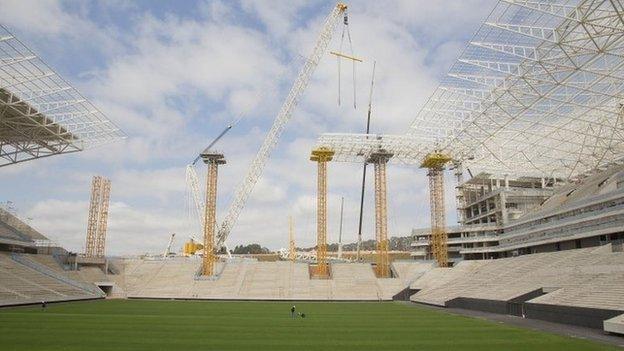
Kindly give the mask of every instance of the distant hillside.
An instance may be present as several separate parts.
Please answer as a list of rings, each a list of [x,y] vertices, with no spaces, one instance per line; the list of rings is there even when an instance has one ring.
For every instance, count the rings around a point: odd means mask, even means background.
[[[410,251],[410,245],[413,239],[410,235],[405,237],[391,237],[389,240],[389,249],[399,251]],[[376,248],[376,244],[375,240],[366,240],[362,242],[361,250],[373,250]],[[343,251],[357,251],[357,242],[343,244]],[[333,252],[338,251],[338,243],[332,243],[328,245],[328,251]],[[298,248],[299,250],[306,251],[310,251],[316,248],[314,247],[308,247],[306,248]]]

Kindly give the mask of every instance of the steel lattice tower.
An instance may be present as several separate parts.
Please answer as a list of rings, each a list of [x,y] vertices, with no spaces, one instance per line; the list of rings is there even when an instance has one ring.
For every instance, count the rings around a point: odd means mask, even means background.
[[[99,221],[97,230],[96,241],[96,257],[105,257],[105,249],[107,229],[107,222],[108,218],[109,206],[111,183],[110,179],[101,178],[101,191],[99,215]]]
[[[215,153],[207,153],[200,155],[208,167],[205,204],[204,223],[203,229],[204,231],[204,250],[202,270],[202,275],[207,276],[215,276],[215,271],[217,258],[215,250],[216,207],[217,193],[218,166],[226,163],[225,159],[223,154]]]
[[[437,263],[439,267],[448,267],[447,238],[445,216],[444,189],[444,166],[452,160],[448,155],[438,152],[433,152],[426,157],[421,166],[429,169],[428,175],[429,181],[431,216],[431,248]]]
[[[318,163],[317,188],[317,268],[315,273],[315,277],[326,278],[330,277],[327,263],[327,203],[326,199],[327,195],[327,162],[331,161],[335,152],[328,148],[320,147],[312,151],[310,160]]]
[[[105,257],[105,246],[107,227],[107,223],[111,181],[101,176],[94,176],[92,181],[90,202],[85,251],[85,256],[90,257]]]
[[[387,231],[387,192],[386,169],[386,164],[393,154],[384,150],[380,150],[370,155],[368,162],[374,164],[375,188],[375,215],[376,247],[377,252],[376,263],[376,272],[378,277],[382,278],[386,278],[391,276],[389,257],[388,253],[389,245]]]
[[[94,176],[92,180],[90,201],[88,222],[87,225],[86,246],[85,247],[85,256],[90,257],[94,257],[96,253],[96,241],[98,221],[98,215],[101,191],[101,176]]]
[[[289,219],[289,246],[288,259],[294,262],[296,258],[296,251],[294,235],[294,226],[292,216],[290,216]]]

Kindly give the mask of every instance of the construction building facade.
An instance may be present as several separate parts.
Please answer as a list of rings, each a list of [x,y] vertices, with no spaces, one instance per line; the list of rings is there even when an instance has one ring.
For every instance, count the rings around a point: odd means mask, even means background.
[[[501,258],[527,254],[597,246],[624,239],[624,166],[614,166],[605,170],[584,177],[575,182],[565,184],[559,181],[534,178],[501,179],[485,174],[480,174],[462,183],[457,187],[458,225],[447,227],[449,261]],[[413,229],[412,256],[418,260],[433,260],[433,255],[430,244],[431,230],[427,229]]]

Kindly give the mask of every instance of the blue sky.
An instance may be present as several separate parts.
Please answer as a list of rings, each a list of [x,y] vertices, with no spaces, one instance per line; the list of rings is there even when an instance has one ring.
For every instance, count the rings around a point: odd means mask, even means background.
[[[240,181],[288,91],[302,60],[311,50],[323,20],[335,4],[325,1],[110,1],[0,0],[0,21],[89,98],[129,135],[127,139],[116,144],[76,154],[57,156],[0,169],[0,201],[13,201],[22,217],[32,218],[31,224],[67,248],[80,251],[84,245],[90,181],[93,174],[102,174],[113,180],[108,239],[108,254],[133,254],[162,251],[171,232],[178,232],[177,249],[194,229],[187,216],[184,168],[230,120],[243,113],[245,117],[216,148],[224,152],[229,163],[221,169],[219,188],[219,219],[223,216],[236,185]],[[287,216],[295,217],[297,245],[312,246],[315,240],[315,166],[307,159],[318,135],[324,132],[363,132],[372,61],[377,60],[376,86],[373,101],[372,132],[403,133],[438,82],[492,8],[494,0],[473,0],[441,1],[398,0],[392,1],[354,1],[349,3],[350,24],[355,54],[365,60],[356,69],[357,110],[352,105],[351,70],[342,69],[342,105],[337,104],[338,69],[334,57],[324,56],[308,88],[228,242],[230,246],[246,242],[258,242],[273,249],[287,246]],[[425,173],[411,167],[389,166],[389,227],[391,235],[407,235],[412,228],[429,225],[429,212]],[[344,241],[356,240],[361,165],[331,164],[329,182],[329,237],[336,241],[340,196],[345,196]],[[371,186],[366,201],[365,238],[374,238]],[[452,184],[449,177],[447,196],[450,223],[454,223]],[[341,30],[339,26],[329,49],[337,50]]]

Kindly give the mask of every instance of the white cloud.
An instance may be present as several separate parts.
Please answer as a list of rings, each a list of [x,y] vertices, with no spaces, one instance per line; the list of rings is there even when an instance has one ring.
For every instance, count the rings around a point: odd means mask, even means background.
[[[58,35],[71,29],[72,23],[80,26],[86,24],[82,20],[67,13],[62,7],[61,2],[54,0],[2,0],[2,10],[0,13],[0,20],[4,23],[12,27],[19,27],[26,28],[40,35]]]
[[[160,252],[165,246],[171,232],[183,233],[187,231],[187,226],[181,213],[172,213],[168,211],[137,209],[122,202],[112,201],[110,205],[107,238],[107,255],[134,254],[148,252]],[[87,225],[88,209],[88,201],[45,200],[37,203],[27,212],[27,216],[32,218],[32,225],[43,232],[49,238],[55,241],[67,249],[76,252],[84,252]],[[181,241],[187,238],[181,234],[175,248],[181,247]]]
[[[112,48],[101,56],[103,65],[78,75],[80,84],[89,97],[130,135],[125,141],[73,156],[62,156],[11,167],[0,178],[17,184],[6,196],[20,198],[39,229],[75,251],[84,246],[89,182],[92,174],[101,173],[113,179],[109,237],[110,254],[160,252],[172,231],[185,239],[189,230],[184,205],[184,167],[234,116],[247,115],[218,145],[229,162],[219,170],[219,218],[223,217],[234,188],[242,179],[290,87],[300,63],[296,57],[309,53],[331,4],[301,2],[267,2],[244,0],[238,5],[223,1],[201,2],[195,15],[133,13],[129,27],[120,28],[118,23],[96,24],[93,11],[69,11],[54,1],[38,3],[40,10],[32,18],[28,3],[0,0],[0,21],[15,25],[32,37],[48,37],[59,46],[68,35],[76,42],[87,42],[85,50],[100,52],[93,47]],[[342,64],[343,104],[337,107],[337,70],[335,58],[324,56],[316,72],[228,241],[230,245],[254,241],[273,248],[287,245],[287,216],[295,216],[298,246],[314,245],[316,220],[316,168],[308,156],[320,132],[363,132],[373,58],[377,63],[371,132],[403,133],[436,84],[436,77],[454,59],[468,31],[474,30],[492,1],[469,0],[440,3],[427,1],[395,1],[390,3],[355,1],[350,5],[351,27],[355,53],[366,61],[357,67],[358,110],[353,110],[350,65]],[[412,227],[429,225],[427,180],[423,171],[412,168],[389,165],[388,174],[390,234],[407,235]],[[358,223],[361,164],[331,164],[329,184],[329,239],[337,240],[340,197],[345,196],[345,241],[354,241]],[[364,226],[365,238],[373,238],[374,219],[371,166],[368,176]],[[54,189],[53,195],[29,192],[33,183]],[[447,180],[447,209],[453,208],[452,182]],[[241,17],[256,19],[261,25],[241,22]],[[329,49],[339,47],[336,37]],[[45,34],[43,23],[51,28]],[[204,167],[197,166],[203,178]]]

